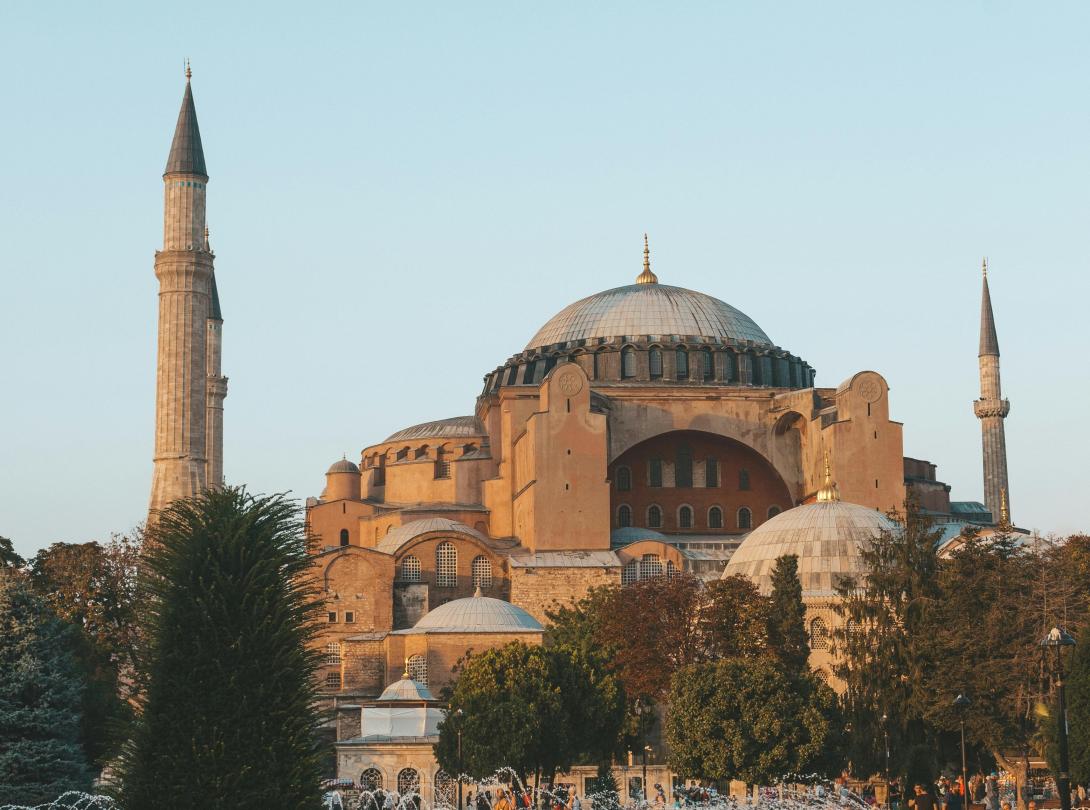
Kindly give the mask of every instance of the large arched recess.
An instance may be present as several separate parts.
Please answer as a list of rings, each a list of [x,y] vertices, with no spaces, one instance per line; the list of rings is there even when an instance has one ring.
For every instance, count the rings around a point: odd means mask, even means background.
[[[618,528],[622,505],[628,506],[632,526],[651,528],[672,535],[743,534],[767,520],[771,511],[784,511],[794,505],[789,486],[769,461],[760,453],[736,439],[702,431],[681,430],[667,432],[644,440],[627,449],[608,465],[611,501],[611,528]],[[691,457],[693,474],[689,484],[677,475],[679,462],[683,462],[687,454]],[[649,509],[656,505],[662,517],[662,526],[649,525]],[[690,508],[692,518],[689,526],[684,526],[683,507]],[[715,473],[710,486],[708,475],[709,459],[714,463]],[[721,510],[722,526],[715,526],[714,508]],[[661,469],[661,486],[655,486],[659,479],[655,469],[656,459]],[[743,510],[748,510],[750,519],[746,522]]]

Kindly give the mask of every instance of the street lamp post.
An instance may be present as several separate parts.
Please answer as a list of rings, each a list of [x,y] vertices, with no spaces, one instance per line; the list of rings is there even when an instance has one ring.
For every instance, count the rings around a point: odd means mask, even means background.
[[[962,769],[962,804],[963,810],[969,810],[968,805],[968,791],[967,768],[966,746],[965,735],[965,714],[971,703],[970,699],[963,694],[959,694],[954,701],[954,706],[958,711],[960,718],[961,751]]]
[[[1040,643],[1041,647],[1050,648],[1053,652],[1055,665],[1057,694],[1057,711],[1059,770],[1057,778],[1057,787],[1060,794],[1060,810],[1071,810],[1070,793],[1069,758],[1065,687],[1062,663],[1062,648],[1076,645],[1075,639],[1064,630],[1055,626]]]
[[[886,785],[886,806],[888,810],[891,805],[890,792],[891,794],[890,771],[890,751],[888,725],[888,716],[884,712],[881,718],[884,740],[884,773]]]
[[[651,745],[645,745],[643,748],[643,798],[645,805],[648,801],[649,792],[648,787],[648,776],[647,772],[648,760],[648,755],[652,750]]]
[[[464,714],[463,709],[458,709],[455,713],[457,720],[457,755],[458,769],[457,782],[458,810],[463,810],[463,784],[462,775],[464,770],[462,756],[462,725]]]

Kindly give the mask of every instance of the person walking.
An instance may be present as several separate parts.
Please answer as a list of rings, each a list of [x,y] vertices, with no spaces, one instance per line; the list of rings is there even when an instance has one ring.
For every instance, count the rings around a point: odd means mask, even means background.
[[[991,772],[984,782],[984,802],[986,810],[1000,810],[999,803],[999,793],[998,774],[995,772]]]
[[[914,794],[908,803],[916,810],[935,810],[935,803],[933,798],[930,793],[926,790],[922,784],[916,784],[914,787]]]

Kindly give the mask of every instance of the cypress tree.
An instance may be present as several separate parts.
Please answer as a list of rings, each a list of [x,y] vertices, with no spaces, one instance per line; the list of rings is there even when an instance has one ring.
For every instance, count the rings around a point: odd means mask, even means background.
[[[791,673],[808,673],[808,661],[810,652],[805,624],[805,609],[802,599],[802,589],[798,574],[798,556],[785,554],[777,559],[771,574],[772,588],[768,617],[768,644],[770,652],[782,661]]]
[[[119,797],[126,810],[186,808],[252,810],[311,810],[319,804],[320,752],[318,744],[315,681],[318,654],[309,644],[316,631],[317,592],[311,583],[304,531],[295,508],[282,497],[254,497],[236,487],[177,502],[161,513],[149,537],[146,561],[150,599],[146,609],[150,640],[146,701],[121,767]]]
[[[0,805],[12,803],[33,805],[52,801],[67,790],[88,790],[93,779],[80,744],[81,703],[83,688],[80,669],[73,654],[74,630],[55,616],[42,599],[35,594],[20,575],[0,571]]]

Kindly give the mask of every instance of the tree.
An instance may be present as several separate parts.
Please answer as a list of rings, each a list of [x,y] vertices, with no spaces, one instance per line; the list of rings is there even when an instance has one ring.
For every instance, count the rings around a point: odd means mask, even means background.
[[[704,586],[704,602],[699,613],[701,644],[708,660],[763,654],[768,646],[768,614],[770,603],[768,599],[761,596],[755,582],[739,574],[713,581]]]
[[[0,536],[0,569],[9,568],[19,569],[25,565],[25,561],[14,549],[13,542],[7,537]]]
[[[466,657],[460,663],[456,680],[443,692],[450,710],[439,726],[439,740],[434,750],[440,767],[449,773],[466,773],[476,778],[485,778],[504,766],[512,768],[524,782],[530,773],[550,780],[557,770],[566,770],[585,750],[583,735],[598,737],[602,733],[587,726],[599,721],[604,714],[598,707],[585,714],[599,696],[586,668],[565,650],[514,643]],[[457,731],[462,735],[461,760],[458,756]]]
[[[808,672],[810,650],[805,623],[805,608],[802,598],[802,587],[798,575],[798,556],[785,554],[777,559],[771,574],[772,591],[768,614],[768,648],[791,672],[798,673]]]
[[[930,520],[909,505],[903,528],[881,531],[859,550],[868,575],[862,582],[847,577],[835,588],[840,599],[835,608],[843,623],[833,631],[834,653],[839,660],[834,673],[846,683],[844,706],[852,731],[849,740],[849,758],[859,773],[877,773],[884,767],[883,730],[880,718],[886,714],[894,772],[906,774],[910,782],[931,782],[938,768],[933,752],[939,748],[936,730],[924,719],[929,671],[934,665],[934,649],[927,635],[933,624],[929,615],[941,597],[936,546],[940,535]]]
[[[812,675],[792,676],[773,655],[741,659],[732,659],[689,666],[675,673],[670,694],[670,710],[665,726],[670,766],[683,775],[720,780],[738,779],[751,784],[768,784],[787,774],[818,772],[828,776],[840,770],[839,718],[835,693]]]
[[[321,752],[316,733],[320,721],[315,708],[318,655],[312,644],[317,634],[316,614],[321,608],[311,579],[304,530],[295,507],[281,496],[253,497],[240,488],[227,488],[177,502],[160,514],[150,534],[146,559],[149,595],[146,619],[150,627],[146,702],[122,761],[119,799],[125,807],[260,809],[275,807],[290,810],[315,807],[318,800]]]
[[[0,571],[0,803],[36,804],[51,801],[67,790],[87,790],[90,786],[92,777],[79,743],[80,704],[83,686],[72,649],[75,632],[52,613],[42,599],[33,593],[23,577]]]

